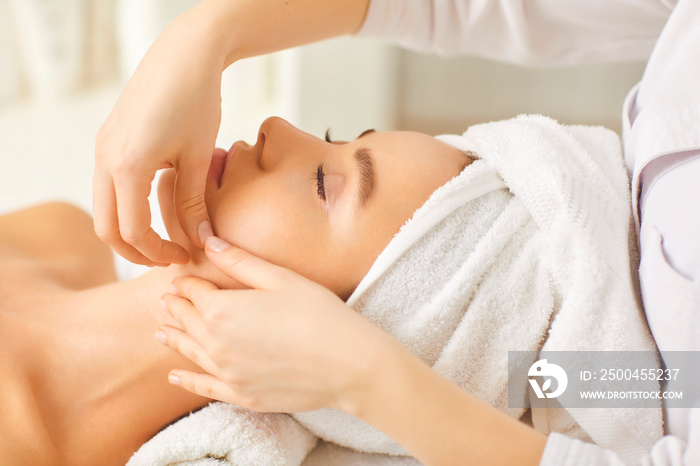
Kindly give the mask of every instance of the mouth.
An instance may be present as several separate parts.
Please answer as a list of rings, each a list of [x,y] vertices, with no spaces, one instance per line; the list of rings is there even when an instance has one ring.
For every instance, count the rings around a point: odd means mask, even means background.
[[[224,149],[219,148],[215,148],[213,152],[207,177],[207,185],[213,185],[216,189],[220,189],[224,180],[224,176],[229,162],[238,150],[249,151],[252,147],[242,140],[234,143],[231,147],[228,152]],[[264,135],[262,135],[254,148],[260,147],[255,156],[258,166],[262,155],[262,151],[265,141]]]
[[[237,144],[236,142],[227,153],[226,149],[216,148],[213,152],[207,177],[207,184],[211,183],[215,184],[216,188],[219,189],[222,183],[223,177],[227,164],[233,153]]]

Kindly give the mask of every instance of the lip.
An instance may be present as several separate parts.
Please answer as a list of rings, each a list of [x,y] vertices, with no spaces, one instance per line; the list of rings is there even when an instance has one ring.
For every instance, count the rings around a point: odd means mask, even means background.
[[[210,164],[207,180],[207,182],[215,184],[217,190],[221,187],[226,169],[229,161],[235,151],[240,145],[241,141],[236,141],[227,153],[224,149],[218,148],[214,150]]]
[[[207,184],[215,184],[217,188],[220,187],[222,177],[228,155],[228,154],[224,149],[216,148],[213,152],[207,176]]]

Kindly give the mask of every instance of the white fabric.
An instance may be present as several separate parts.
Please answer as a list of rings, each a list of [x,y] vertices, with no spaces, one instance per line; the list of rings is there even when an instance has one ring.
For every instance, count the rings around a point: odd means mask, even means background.
[[[626,462],[613,452],[556,433],[549,435],[540,466],[624,466],[630,464],[640,464]],[[687,438],[692,439],[689,443],[679,437],[667,435],[657,442],[647,456],[642,459],[641,464],[645,466],[695,466],[700,464],[700,443],[692,440],[700,438],[700,432],[694,431],[700,424],[700,404],[696,403],[695,408],[690,411],[690,423],[692,427]]]
[[[363,26],[357,35],[378,38],[415,50],[447,55],[472,54],[522,64],[561,65],[608,61],[641,61],[647,59],[675,1],[670,0],[402,0],[372,0]]]
[[[316,444],[317,438],[302,427],[287,414],[273,413],[261,413],[222,403],[216,402],[180,420],[163,430],[139,449],[128,462],[127,466],[148,466],[172,464],[198,466],[229,464],[239,466],[278,466],[299,465]]]
[[[473,126],[462,136],[438,137],[462,150],[475,151],[480,158],[448,184],[437,190],[383,251],[348,303],[395,338],[443,375],[490,404],[519,419],[524,410],[507,407],[507,350],[655,350],[638,302],[630,270],[629,231],[631,216],[627,178],[617,136],[604,128],[562,126],[543,116],[522,116],[515,119]],[[608,409],[548,410],[541,419],[552,430],[594,440],[597,444],[612,448],[628,460],[639,460],[662,434],[661,409],[654,410]],[[321,438],[363,451],[401,454],[406,452],[385,435],[342,412],[327,409],[294,416]],[[463,205],[436,223],[436,213],[462,185],[468,190],[476,177],[482,181],[493,168],[511,191],[493,191]],[[432,228],[425,234],[425,222]]]
[[[700,231],[700,182],[700,149],[691,151],[674,153],[651,161],[640,174],[640,204],[639,216],[644,219],[641,226],[640,242],[644,242],[649,229],[654,228],[662,235],[664,254],[669,258],[669,264],[687,280],[691,282],[700,280],[700,243],[697,239]],[[700,341],[700,320],[691,327],[696,329],[695,338],[681,342],[676,339],[672,341],[658,341],[659,346],[667,350],[678,350],[692,348],[694,343]],[[658,335],[662,337],[668,332],[663,332]],[[653,196],[647,196],[653,190]]]
[[[481,162],[477,161],[467,170],[433,194],[429,202],[413,215],[413,219],[402,228],[401,234],[396,236],[379,257],[348,300],[347,304],[352,306],[365,291],[401,257],[409,249],[454,211],[471,201],[496,190],[507,188],[497,173]],[[459,143],[460,139],[454,135],[446,135],[441,138],[445,143]],[[419,271],[421,275],[425,272]]]
[[[700,90],[696,80],[700,70],[700,3],[695,0],[681,0],[675,8],[650,58],[642,81],[627,97],[623,113],[623,125],[626,157],[633,166],[632,197],[638,221],[641,257],[640,280],[646,315],[658,346],[662,350],[700,351],[700,279],[697,274],[700,257],[700,161]],[[700,465],[700,399],[693,409],[665,409],[666,432],[673,435],[666,438],[650,452],[649,465]]]
[[[625,148],[628,158],[634,162],[632,192],[640,224],[639,236],[641,249],[640,282],[647,317],[660,350],[700,350],[700,279],[697,274],[697,265],[700,261],[700,188],[698,181],[700,173],[700,89],[696,81],[700,70],[700,3],[695,0],[681,0],[677,5],[667,23],[648,62],[643,79],[626,99],[623,120]],[[694,460],[686,464],[700,464],[700,423],[693,428],[690,418],[700,419],[700,415],[688,409],[667,409],[667,432],[688,440],[688,445],[696,445]]]
[[[647,317],[660,349],[677,349],[678,342],[694,342],[686,350],[697,350],[699,345],[697,320],[700,313],[699,280],[682,282],[685,293],[677,293],[678,288],[658,285],[679,272],[672,265],[698,261],[698,230],[685,223],[684,240],[662,247],[663,239],[658,230],[683,227],[683,220],[692,217],[697,210],[697,189],[691,184],[679,184],[676,190],[661,192],[663,183],[655,183],[661,173],[669,184],[690,177],[687,164],[678,165],[675,159],[677,153],[697,151],[700,147],[700,88],[697,84],[700,67],[698,52],[700,48],[700,2],[693,0],[577,0],[562,2],[547,0],[519,0],[495,2],[484,0],[373,0],[360,35],[382,38],[417,50],[447,53],[469,53],[513,62],[547,65],[604,61],[646,60],[653,48],[642,82],[629,93],[623,109],[623,135],[625,159],[632,178],[635,221],[639,227],[639,211],[643,209],[650,221],[646,229],[643,217],[639,234],[642,263],[653,261],[639,272]],[[700,464],[700,417],[691,411],[690,416],[698,419],[688,424],[689,410],[670,410],[666,414],[670,421],[667,432],[681,437],[667,436],[655,447],[648,461],[655,465]],[[603,457],[577,448],[576,442],[561,436],[551,436],[546,450],[576,448],[576,454],[550,461],[551,456],[545,455],[542,465],[605,464]],[[646,192],[638,199],[643,182],[648,184]],[[671,169],[685,173],[673,176]],[[673,204],[688,207],[668,209]]]

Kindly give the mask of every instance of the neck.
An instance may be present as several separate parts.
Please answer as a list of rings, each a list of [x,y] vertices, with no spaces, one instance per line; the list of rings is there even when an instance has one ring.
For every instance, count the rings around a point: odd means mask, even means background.
[[[54,418],[54,437],[59,445],[64,445],[74,464],[87,463],[110,452],[115,461],[123,464],[132,452],[166,425],[190,411],[206,404],[208,400],[167,384],[167,374],[173,367],[199,371],[196,366],[154,340],[153,335],[159,324],[157,318],[161,295],[171,290],[171,279],[186,272],[179,265],[161,269],[154,269],[134,280],[119,282],[67,295],[59,304],[64,316],[46,324],[51,330],[52,360],[44,367],[59,368],[46,375],[47,392],[43,393],[49,401],[47,413]]]

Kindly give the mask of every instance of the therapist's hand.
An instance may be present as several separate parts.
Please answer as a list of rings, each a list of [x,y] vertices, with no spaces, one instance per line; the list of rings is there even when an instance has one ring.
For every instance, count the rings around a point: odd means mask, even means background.
[[[199,374],[182,370],[172,370],[170,381],[194,393],[260,411],[297,412],[330,407],[352,412],[374,377],[370,372],[374,361],[382,358],[383,352],[398,342],[354,311],[329,290],[287,269],[273,265],[233,246],[216,244],[218,237],[207,240],[205,250],[210,260],[226,274],[251,288],[247,290],[220,290],[208,281],[193,277],[178,277],[173,281],[178,294],[163,295],[167,310],[179,323],[182,330],[168,326],[161,326],[159,340],[167,339],[167,345],[198,365],[209,374]]]
[[[93,194],[95,232],[100,238],[122,256],[133,262],[151,266],[186,262],[190,259],[184,248],[177,244],[164,240],[152,229],[148,197],[155,174],[160,169],[174,167],[178,173],[174,193],[176,214],[185,232],[194,245],[201,245],[198,228],[206,237],[211,230],[204,199],[206,177],[221,119],[221,77],[225,58],[211,49],[204,38],[197,37],[195,28],[184,29],[176,22],[161,35],[143,59],[97,136]]]

